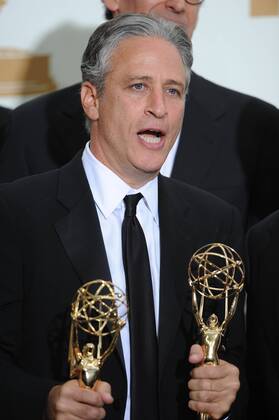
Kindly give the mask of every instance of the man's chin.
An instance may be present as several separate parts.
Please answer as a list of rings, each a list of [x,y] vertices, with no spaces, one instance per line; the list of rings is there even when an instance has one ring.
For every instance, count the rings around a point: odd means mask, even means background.
[[[151,179],[157,176],[159,173],[162,165],[158,166],[147,165],[144,165],[136,167],[139,176],[140,176],[143,178],[147,178]]]

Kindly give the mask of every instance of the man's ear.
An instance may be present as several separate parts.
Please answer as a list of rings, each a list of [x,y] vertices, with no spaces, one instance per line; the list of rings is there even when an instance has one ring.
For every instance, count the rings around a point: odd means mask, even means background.
[[[81,88],[81,94],[80,92],[82,106],[84,111],[86,115],[91,121],[95,121],[98,120],[99,116],[99,101],[96,87],[89,82],[87,81],[82,83]]]
[[[113,14],[113,15],[119,13],[119,4],[120,0],[102,0],[106,8],[110,10]]]

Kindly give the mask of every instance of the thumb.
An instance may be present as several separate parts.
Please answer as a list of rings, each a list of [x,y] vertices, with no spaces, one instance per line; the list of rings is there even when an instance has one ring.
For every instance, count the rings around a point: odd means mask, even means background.
[[[113,398],[111,394],[111,387],[109,383],[99,380],[97,380],[94,386],[94,390],[99,393],[100,393],[103,399],[103,402],[106,404],[110,404],[113,402]]]
[[[195,345],[192,345],[190,350],[189,357],[188,359],[190,363],[195,364],[199,364],[203,362],[204,358],[204,354],[203,350],[201,346],[197,344],[193,344]]]

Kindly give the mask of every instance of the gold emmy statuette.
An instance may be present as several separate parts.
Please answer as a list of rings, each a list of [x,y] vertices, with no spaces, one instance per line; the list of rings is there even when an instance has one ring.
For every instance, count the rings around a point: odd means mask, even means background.
[[[192,308],[201,336],[201,344],[204,351],[206,364],[218,365],[219,361],[217,352],[228,324],[235,312],[239,296],[244,284],[244,268],[242,260],[235,250],[221,243],[212,243],[201,248],[195,252],[190,261],[188,268],[188,278],[190,286],[192,289]],[[218,300],[222,300],[222,320],[214,313],[208,314],[213,302]],[[201,420],[206,420],[210,418],[207,413],[200,413],[199,415]],[[206,321],[204,319],[205,314],[209,315]]]
[[[98,377],[100,370],[108,356],[113,352],[121,329],[125,326],[128,309],[125,294],[116,286],[112,283],[108,281],[98,279],[88,282],[78,289],[71,310],[71,324],[68,359],[70,366],[70,377],[79,379],[80,386],[88,388],[92,388]]]

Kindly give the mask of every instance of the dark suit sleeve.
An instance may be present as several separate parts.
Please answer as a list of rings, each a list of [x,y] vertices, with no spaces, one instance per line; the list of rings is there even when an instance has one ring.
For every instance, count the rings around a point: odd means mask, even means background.
[[[279,275],[278,260],[279,238],[279,214],[278,212],[264,221],[253,228],[249,233],[247,242],[250,260],[249,269],[249,283],[247,305],[247,326],[248,348],[247,355],[248,377],[250,389],[249,412],[249,418],[265,418],[274,419],[278,418],[279,382],[279,369],[278,348],[279,332],[278,325],[279,321],[278,300],[279,287],[278,286]]]
[[[1,280],[0,285],[0,369],[1,373],[0,380],[0,395],[1,417],[6,420],[14,420],[22,418],[32,420],[37,420],[41,419],[49,390],[55,383],[54,381],[44,378],[42,373],[37,375],[28,373],[28,369],[24,370],[21,366],[24,362],[24,358],[23,354],[27,351],[31,353],[36,353],[36,347],[32,346],[29,349],[23,348],[23,336],[31,327],[23,322],[24,316],[24,312],[28,311],[28,307],[24,306],[24,295],[28,292],[23,282],[23,278],[25,267],[22,261],[24,250],[24,244],[19,241],[20,234],[16,226],[16,220],[4,199],[0,195],[0,276]],[[37,365],[37,371],[40,373],[41,367]]]

